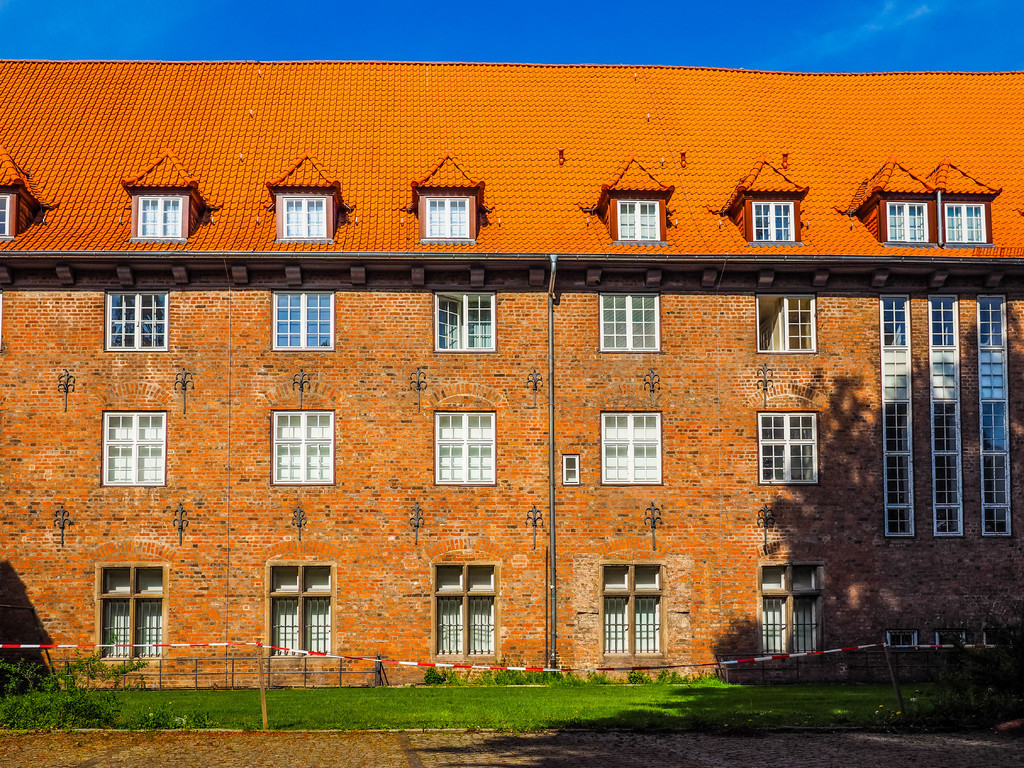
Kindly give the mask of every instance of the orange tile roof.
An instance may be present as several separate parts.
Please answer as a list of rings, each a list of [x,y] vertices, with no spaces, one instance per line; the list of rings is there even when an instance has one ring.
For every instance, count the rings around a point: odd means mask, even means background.
[[[0,187],[21,187],[24,191],[35,203],[39,203],[38,197],[29,177],[17,164],[4,146],[0,144]]]
[[[808,187],[799,185],[768,161],[767,157],[762,156],[753,166],[746,176],[738,183],[731,197],[723,210],[728,211],[747,192],[789,193],[796,197],[802,196],[807,191]]]
[[[145,188],[180,188],[185,187],[198,188],[198,181],[185,168],[170,149],[164,148],[159,155],[147,168],[137,175],[120,180],[124,189]]]
[[[475,244],[458,246],[459,253],[546,253],[637,254],[637,246],[614,244],[606,227],[585,212],[630,154],[664,186],[675,187],[666,245],[652,250],[652,258],[689,254],[943,256],[939,248],[885,247],[845,211],[858,188],[929,189],[940,180],[921,176],[949,157],[1000,193],[992,203],[992,233],[997,248],[1024,248],[1024,126],[1018,106],[1024,102],[1024,73],[912,73],[817,75],[670,67],[467,64],[404,64],[380,62],[206,63],[0,61],[0,142],[56,209],[16,238],[0,243],[0,258],[9,251],[356,252],[451,252],[453,245],[420,243],[417,218],[408,212],[412,183],[434,168],[446,184],[463,176],[485,184],[492,214],[480,228]],[[121,179],[135,178],[168,146],[216,209],[184,244],[133,243]],[[276,243],[276,218],[267,212],[266,181],[279,178],[304,152],[317,159],[358,214],[339,226],[333,243]],[[737,226],[717,214],[749,172],[752,158],[771,157],[773,169],[787,152],[786,176],[808,189],[801,205],[802,245],[749,246]],[[897,152],[900,159],[883,180],[879,162]],[[950,169],[945,183],[960,191],[967,182]]]
[[[1002,190],[990,186],[979,181],[951,163],[950,159],[946,157],[929,175],[926,180],[930,186],[952,194],[999,194]]]

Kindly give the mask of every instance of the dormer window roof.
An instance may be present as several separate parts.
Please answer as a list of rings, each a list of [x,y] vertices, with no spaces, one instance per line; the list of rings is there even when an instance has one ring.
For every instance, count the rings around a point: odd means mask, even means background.
[[[602,185],[597,203],[592,209],[608,226],[610,238],[621,244],[636,245],[662,245],[666,240],[667,204],[674,191],[674,186],[664,184],[646,169],[634,155],[630,155],[609,183]]]
[[[121,184],[132,200],[132,241],[178,242],[187,240],[208,207],[200,193],[198,179],[190,174],[171,149],[165,148],[149,166],[137,175],[122,179]]]
[[[791,244],[799,242],[801,237],[800,205],[809,188],[796,182],[782,171],[787,170],[786,155],[781,169],[769,162],[766,156],[762,156],[738,184],[721,212],[730,217],[743,232],[746,240],[752,244]]]
[[[265,183],[274,201],[274,207],[277,214],[277,240],[282,242],[295,241],[333,241],[339,219],[353,209],[344,202],[341,192],[341,182],[335,178],[310,153],[305,153],[280,176]]]
[[[450,151],[445,151],[432,169],[423,176],[411,182],[412,198],[409,211],[418,215],[421,243],[443,243],[472,244],[476,241],[481,221],[490,211],[484,204],[485,181],[472,178]]]
[[[20,167],[4,146],[0,145],[0,238],[11,238],[28,228],[39,212],[50,207],[42,204],[31,182],[29,174]]]

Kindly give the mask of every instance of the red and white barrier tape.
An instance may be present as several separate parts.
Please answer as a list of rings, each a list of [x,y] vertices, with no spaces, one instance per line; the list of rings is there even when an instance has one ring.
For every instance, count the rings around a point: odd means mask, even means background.
[[[817,651],[765,655],[747,658],[703,663],[630,666],[590,667],[557,667],[471,664],[452,662],[432,662],[393,660],[374,656],[358,656],[334,654],[268,645],[255,642],[224,641],[220,642],[186,643],[120,644],[22,644],[0,643],[0,649],[48,650],[53,649],[71,649],[188,648],[262,647],[283,654],[388,664],[397,666],[488,671],[548,672],[555,673],[580,672],[620,672],[711,667],[724,667],[749,663],[773,661],[817,656],[886,647],[887,643],[879,643],[849,646]],[[953,648],[953,645],[916,645],[912,646],[895,646],[903,649],[932,649]]]

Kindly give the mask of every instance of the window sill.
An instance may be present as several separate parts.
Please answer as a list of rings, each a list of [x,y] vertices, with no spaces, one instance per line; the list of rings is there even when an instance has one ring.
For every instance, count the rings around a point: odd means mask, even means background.
[[[898,241],[882,241],[884,247],[922,248],[938,248],[938,244],[935,242],[920,242]]]
[[[166,481],[162,481],[157,483],[114,483],[106,482],[101,484],[101,487],[106,488],[113,488],[117,489],[130,488],[156,488],[167,487]]]
[[[334,344],[327,346],[301,347],[284,347],[274,346],[272,351],[291,352],[333,352],[337,350]]]
[[[664,485],[664,481],[662,480],[642,482],[614,481],[609,481],[602,479],[601,486],[604,487],[618,487],[641,486],[655,487]],[[649,411],[637,411],[637,413],[649,413]]]
[[[452,487],[496,487],[496,481],[468,482],[442,481],[435,480],[435,486]]]
[[[162,352],[170,351],[168,346],[163,346],[161,347],[144,347],[136,348],[114,347],[105,347],[104,351],[111,353],[139,353]]]
[[[819,485],[819,481],[817,478],[809,481],[781,481],[759,480],[759,485],[766,486],[812,486]]]
[[[658,348],[640,349],[624,349],[616,348],[612,349],[600,348],[599,352],[602,354],[661,354],[662,351],[659,346]]]
[[[803,245],[802,241],[790,240],[785,240],[781,241],[748,241],[748,245],[752,247],[779,247],[798,246],[802,247]]]
[[[427,245],[476,245],[476,238],[420,238],[420,244]]]
[[[797,355],[802,355],[817,354],[817,350],[816,349],[804,350],[786,350],[764,349],[757,349],[758,354],[774,354]]]
[[[274,240],[275,244],[320,244],[333,245],[335,241],[329,238],[279,238]]]
[[[994,244],[990,242],[980,242],[976,243],[962,242],[953,242],[947,241],[943,246],[944,248],[955,249],[995,248]]]
[[[299,481],[295,482],[279,481],[275,480],[271,482],[271,487],[331,487],[337,484],[334,480],[323,482],[303,482]]]
[[[153,238],[133,237],[129,239],[129,243],[152,244],[186,244],[189,240],[186,238]]]
[[[497,352],[497,348],[449,348],[447,349],[435,348],[433,352],[437,353],[446,354],[453,353],[457,354],[461,353],[476,354],[483,353],[487,354],[488,353],[492,354]]]
[[[612,243],[613,246],[649,247],[668,247],[668,242],[664,240],[614,240]]]

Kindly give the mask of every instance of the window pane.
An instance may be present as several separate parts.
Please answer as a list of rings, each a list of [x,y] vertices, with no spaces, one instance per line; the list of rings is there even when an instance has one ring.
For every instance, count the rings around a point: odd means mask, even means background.
[[[641,566],[639,565],[635,567],[634,579],[635,583],[635,589],[640,590],[656,590],[660,588],[660,583],[659,579],[660,573],[660,566]]]
[[[129,600],[103,600],[103,622],[101,642],[105,644],[112,644],[116,647],[103,649],[103,656],[122,657],[130,656],[129,613]]]
[[[494,654],[494,597],[474,597],[469,599],[470,624],[469,629],[469,654]]]
[[[153,644],[163,643],[162,632],[162,600],[137,600],[135,608],[135,634],[136,654],[140,656],[159,656],[162,650]]]
[[[603,570],[604,572],[604,590],[624,590],[628,589],[628,585],[629,566],[605,566]]]
[[[796,597],[793,603],[793,652],[805,652],[817,650],[817,619],[816,614],[817,598],[805,597]]]
[[[763,601],[762,610],[762,644],[764,653],[783,653],[785,648],[784,639],[785,625],[784,620],[785,598],[769,598],[765,597]]]
[[[660,597],[635,597],[635,653],[655,653],[659,651],[660,621]]]
[[[304,569],[304,589],[307,591],[329,591],[331,588],[331,570],[330,566],[306,566]]]
[[[779,566],[766,566],[762,568],[762,589],[785,589],[785,567]]]
[[[129,593],[131,590],[130,573],[130,568],[109,568],[103,570],[103,593]]]
[[[460,298],[438,296],[438,349],[460,349],[460,345],[462,318],[462,302]]]
[[[298,597],[294,598],[273,598],[271,602],[272,623],[271,634],[271,645],[276,647],[272,652],[276,654],[288,653],[283,649],[300,650],[298,634]]]
[[[817,567],[813,566],[793,566],[792,572],[793,586],[793,590],[808,590],[817,588]]]
[[[461,611],[462,601],[461,597],[440,597],[436,599],[437,611],[437,654],[460,654],[462,650],[462,616]]]
[[[494,591],[494,566],[468,566],[468,589],[471,591]]]
[[[298,566],[274,566],[271,570],[272,591],[277,592],[298,592],[299,588],[299,570]]]
[[[451,590],[462,590],[462,576],[463,570],[462,566],[437,566],[436,570],[437,584],[436,588],[438,591]]]
[[[163,571],[159,568],[139,568],[136,572],[136,591],[140,593],[152,592],[159,593],[163,591]]]
[[[331,622],[330,611],[331,600],[327,597],[318,597],[316,598],[306,598],[303,603],[304,621],[305,649],[317,653],[330,653]]]
[[[628,618],[627,613],[628,597],[604,597],[604,639],[605,653],[628,653]]]
[[[628,296],[617,296],[603,295],[601,299],[602,309],[602,349],[626,349],[628,344],[627,321],[627,306]]]

